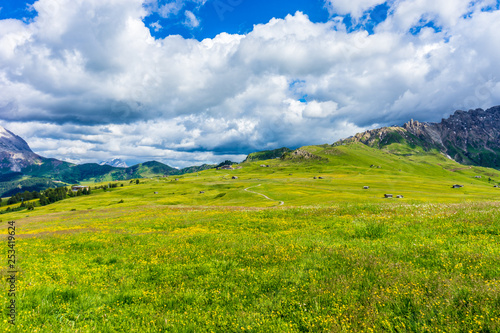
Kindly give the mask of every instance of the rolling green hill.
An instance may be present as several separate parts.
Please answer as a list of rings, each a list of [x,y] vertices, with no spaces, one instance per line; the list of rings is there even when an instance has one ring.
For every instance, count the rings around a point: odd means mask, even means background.
[[[157,162],[148,162],[128,168],[72,164],[46,159],[29,169],[34,177],[50,176],[70,181],[83,179],[92,189],[89,195],[73,194],[42,207],[35,198],[23,204],[4,202],[0,210],[0,220],[16,225],[18,312],[15,330],[5,320],[0,322],[0,330],[22,332],[263,332],[443,332],[500,332],[500,272],[498,268],[500,225],[500,171],[492,168],[460,164],[438,145],[409,130],[407,126],[379,129],[331,144],[304,147],[291,151],[256,153],[232,169],[217,169],[210,166],[177,170]],[[19,172],[0,175],[0,184],[39,180]],[[9,290],[8,271],[2,270],[2,289]],[[0,301],[7,305],[7,293],[2,293]]]
[[[58,160],[41,158],[41,162],[29,166],[16,173],[10,172],[0,175],[0,196],[9,196],[19,192],[23,192],[28,188],[37,191],[67,184],[77,184],[81,183],[88,184],[121,180],[126,180],[159,176],[178,175],[210,169],[215,167],[215,165],[206,165],[189,167],[184,169],[176,169],[156,161],[147,162],[139,164],[126,168],[118,168],[107,165],[89,164],[84,164],[78,165],[60,161]],[[5,180],[1,181],[3,177]]]
[[[41,191],[50,188],[55,188],[64,185],[63,183],[55,182],[48,178],[28,177],[23,175],[19,173],[11,173],[13,174],[2,175],[0,178],[0,192],[1,196],[5,197],[9,197],[18,193],[28,191],[30,192],[35,191]]]
[[[286,153],[290,152],[292,150],[291,149],[284,147],[279,149],[262,151],[249,154],[245,160],[243,161],[246,162],[259,161],[272,159],[276,158],[280,158]]]
[[[464,166],[450,159],[437,150],[426,151],[417,146],[412,148],[408,145],[393,143],[381,149],[373,148],[361,143],[354,142],[340,145],[306,146],[284,155],[279,159],[241,163],[238,168],[231,170],[210,169],[190,174],[179,175],[175,173],[175,177],[156,177],[157,174],[175,170],[163,168],[160,163],[149,163],[133,167],[131,176],[150,173],[151,179],[143,179],[139,185],[131,185],[124,177],[122,181],[104,178],[103,182],[122,182],[125,186],[91,197],[97,199],[84,198],[79,201],[68,200],[74,205],[80,202],[86,207],[113,205],[121,199],[133,206],[154,204],[173,206],[181,205],[210,206],[257,206],[261,207],[278,206],[282,201],[284,206],[320,205],[325,206],[338,202],[360,201],[365,202],[382,202],[385,194],[402,195],[404,202],[455,202],[500,200],[500,189],[493,186],[500,184],[500,171],[482,167]],[[90,185],[100,185],[97,179],[91,179]],[[451,188],[456,184],[465,186],[459,189]],[[269,166],[262,169],[262,162]],[[62,202],[60,207],[67,207]]]
[[[286,154],[282,158],[241,163],[238,168],[227,170],[210,169],[180,176],[144,178],[140,182],[114,181],[115,187],[93,188],[90,195],[72,197],[41,207],[35,202],[34,211],[18,208],[20,203],[2,207],[0,218],[16,224],[16,243],[19,259],[17,331],[66,332],[120,332],[126,330],[133,332],[249,331],[254,332],[438,332],[445,328],[450,331],[497,332],[500,328],[500,273],[498,266],[500,223],[500,188],[495,188],[500,178],[499,170],[459,164],[435,150],[393,142],[379,149],[357,142],[338,145],[307,146]],[[137,171],[166,171],[155,163],[137,167]],[[0,330],[9,331],[8,323],[0,320]],[[5,270],[2,288],[8,289]],[[5,303],[9,300],[4,292],[0,298]],[[383,198],[389,192],[394,198]],[[451,188],[458,183],[462,188]]]
[[[243,164],[280,158],[282,163],[302,161],[309,162],[313,161],[319,165],[333,165],[355,169],[366,163],[398,173],[407,173],[418,172],[414,175],[444,175],[443,170],[461,169],[456,165],[452,167],[451,158],[474,168],[476,165],[500,169],[500,134],[498,130],[500,122],[500,107],[495,107],[485,111],[480,109],[467,112],[458,111],[448,119],[443,119],[442,123],[421,123],[413,120],[402,126],[387,127],[359,133],[348,139],[338,141],[331,146],[305,147],[292,151],[287,148],[251,153],[247,157]],[[8,131],[4,131],[8,140],[2,145],[4,160],[0,166],[2,174],[15,172],[22,172],[24,184],[16,184],[22,187],[32,185],[36,188],[42,188],[44,183],[50,187],[56,183],[47,183],[45,179],[62,184],[70,184],[83,183],[87,184],[159,176],[180,175],[197,172],[216,167],[216,165],[203,165],[179,170],[158,162],[148,162],[125,168],[118,168],[107,165],[89,164],[77,165],[52,159],[43,158],[33,153],[25,141]],[[14,194],[16,190],[15,181],[0,185],[0,195]],[[377,152],[365,150],[355,142],[380,151],[381,155]],[[400,165],[404,161],[416,162],[409,165],[404,163]],[[234,164],[230,160],[220,164]],[[25,156],[25,159],[13,158],[16,156]]]

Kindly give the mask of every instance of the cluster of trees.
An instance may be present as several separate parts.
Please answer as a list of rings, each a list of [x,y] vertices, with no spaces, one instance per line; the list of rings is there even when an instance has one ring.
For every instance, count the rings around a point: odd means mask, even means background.
[[[231,160],[227,160],[223,162],[222,162],[215,167],[218,168],[219,168],[223,166],[228,166],[238,164],[238,163],[230,161]]]
[[[31,202],[30,202],[27,203],[23,201],[20,206],[19,208],[27,208],[27,210],[34,210],[34,206],[35,207],[33,203]]]
[[[40,192],[48,188],[54,188],[60,185],[47,178],[32,177],[27,179],[23,179],[22,174],[17,174],[17,172],[14,176],[4,175],[0,175],[0,195],[4,197],[11,197],[19,193],[23,194],[23,192],[27,191],[31,192],[33,191]]]
[[[28,201],[36,199],[41,199],[43,195],[41,192],[34,191],[30,192],[26,191],[22,193],[18,193],[14,195],[7,200],[5,201],[6,205],[10,205],[15,204],[21,202],[21,204],[19,207],[15,208],[8,207],[4,212],[18,211],[23,209],[26,208],[29,210],[34,210],[35,206],[33,202],[26,202]],[[2,204],[2,200],[0,197],[0,205]]]
[[[57,187],[59,188],[52,189],[48,189],[42,192],[40,198],[40,205],[43,206],[59,201],[65,199],[68,195],[68,189],[65,187]]]
[[[35,206],[35,203],[29,201],[36,199],[39,199],[39,205],[42,206],[48,205],[55,202],[66,199],[68,197],[72,197],[91,194],[90,188],[84,188],[82,191],[81,189],[74,193],[72,190],[65,187],[57,187],[38,192],[33,190],[32,192],[26,191],[22,193],[18,193],[14,195],[5,201],[6,205],[10,205],[15,204],[21,202],[21,205],[17,208],[13,209],[9,207],[5,212],[15,211],[20,210],[26,208],[29,210],[34,210]],[[3,203],[0,197],[0,206]]]
[[[105,189],[116,188],[118,187],[118,183],[109,183],[106,185],[102,185],[98,187],[94,187],[94,189],[103,189],[105,191],[107,190]],[[121,183],[120,186],[123,187],[123,183]]]
[[[27,201],[40,198],[41,196],[40,192],[34,191],[32,192],[26,191],[22,193],[18,193],[13,196],[10,197],[6,202],[7,205],[15,204],[20,202]],[[0,198],[0,203],[2,202]]]
[[[71,197],[79,196],[84,195],[90,195],[91,193],[91,189],[89,188],[84,188],[83,190],[79,189],[77,192],[71,191],[73,190],[68,191],[68,196]]]

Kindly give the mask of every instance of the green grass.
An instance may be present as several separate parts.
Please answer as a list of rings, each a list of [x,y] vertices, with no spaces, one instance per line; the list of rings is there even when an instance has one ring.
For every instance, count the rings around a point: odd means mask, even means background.
[[[273,160],[244,163],[236,170],[208,170],[188,175],[149,179],[108,190],[94,190],[92,195],[67,199],[29,212],[24,211],[0,215],[6,231],[8,220],[16,220],[18,271],[17,324],[14,328],[1,318],[0,331],[20,332],[371,332],[500,332],[500,245],[500,191],[487,178],[500,179],[498,170],[463,166],[435,153],[389,145],[389,149],[401,151],[402,156],[354,144],[340,147],[318,146],[302,148],[320,157],[321,161]],[[404,199],[383,199],[385,193],[404,195]],[[2,270],[3,291],[7,289],[5,266]],[[7,292],[2,292],[0,300],[6,309]],[[466,185],[460,189],[450,188],[455,183]]]
[[[128,330],[135,332],[179,332],[204,331],[233,332],[246,330],[254,332],[349,331],[429,332],[448,331],[498,331],[500,327],[500,270],[498,266],[500,225],[500,205],[493,203],[408,205],[397,203],[379,204],[340,204],[327,208],[240,209],[216,208],[165,208],[154,206],[123,210],[118,207],[88,211],[59,213],[18,221],[18,255],[20,263],[17,331],[110,332]],[[4,292],[0,297],[4,305],[8,301]],[[8,330],[8,325],[2,322],[1,329]]]

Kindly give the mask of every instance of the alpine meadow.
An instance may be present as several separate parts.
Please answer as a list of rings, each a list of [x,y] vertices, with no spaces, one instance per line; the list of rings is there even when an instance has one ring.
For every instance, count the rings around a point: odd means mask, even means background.
[[[0,0],[0,259],[0,333],[500,333],[500,0]]]
[[[499,170],[461,165],[434,151],[393,142],[382,150],[353,142],[301,148],[292,152],[282,151],[279,159],[249,161],[233,166],[177,176],[161,176],[130,181],[90,184],[91,194],[72,197],[44,206],[35,205],[35,210],[5,211],[20,205],[2,206],[1,222],[16,221],[19,268],[17,286],[19,297],[16,328],[2,321],[2,330],[25,332],[242,332],[334,332],[347,331],[430,332],[453,331],[493,332],[500,330],[500,269],[499,265],[500,205]],[[1,294],[3,305],[8,302],[6,295]],[[7,273],[3,270],[5,290]]]

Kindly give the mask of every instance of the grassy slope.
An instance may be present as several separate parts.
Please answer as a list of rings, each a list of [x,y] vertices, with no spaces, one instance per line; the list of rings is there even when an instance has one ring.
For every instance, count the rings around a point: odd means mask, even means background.
[[[52,180],[47,184],[47,179],[57,180],[60,184],[77,184],[92,185],[103,182],[110,182],[120,180],[128,180],[136,178],[147,178],[166,175],[177,175],[196,172],[216,167],[213,165],[194,166],[179,170],[168,166],[158,162],[153,161],[140,164],[127,168],[117,168],[106,165],[88,164],[76,165],[51,159],[44,159],[43,163],[39,165],[33,165],[23,170],[24,174],[17,173],[0,175],[0,178],[5,178],[6,180],[0,179],[0,196],[9,196],[19,192],[38,190],[38,191],[57,186]],[[9,179],[17,177],[19,179]]]
[[[33,165],[23,170],[26,177],[36,178],[37,177],[45,177],[71,184],[91,184],[121,180],[128,180],[136,178],[147,178],[166,175],[178,175],[202,171],[208,169],[215,167],[215,165],[206,165],[189,167],[179,170],[155,161],[151,161],[125,168],[118,168],[107,165],[87,164],[76,165],[51,159],[45,159],[41,165]]]
[[[194,174],[144,180],[138,185],[129,185],[129,181],[120,182],[126,185],[104,193],[100,190],[90,197],[76,198],[52,205],[47,208],[38,208],[34,214],[44,214],[48,211],[63,211],[71,209],[84,209],[111,206],[123,199],[126,206],[155,205],[226,206],[270,207],[278,205],[279,201],[284,201],[284,206],[326,206],[341,201],[348,202],[357,201],[377,203],[385,201],[382,196],[386,193],[405,196],[404,201],[413,203],[434,202],[492,201],[500,199],[500,190],[492,186],[500,181],[500,172],[492,169],[463,166],[437,153],[425,153],[415,149],[412,156],[400,156],[368,147],[362,144],[352,144],[347,146],[334,147],[326,146],[314,146],[301,148],[330,161],[326,162],[285,160],[267,160],[268,168],[260,168],[261,161],[243,163],[241,169],[231,170],[207,170]],[[275,200],[267,200],[263,197],[243,190],[261,184],[258,188],[250,188],[251,191],[262,193]],[[466,186],[460,189],[451,189],[452,184],[461,184]],[[362,186],[370,186],[370,190],[364,190]],[[391,147],[392,151],[403,148]],[[487,182],[490,177],[496,182]],[[322,177],[325,179],[313,179],[313,177]],[[237,175],[236,181],[230,178]],[[483,178],[477,179],[477,174]]]
[[[279,158],[284,154],[291,151],[289,148],[284,147],[279,149],[256,152],[249,154],[245,160],[245,162],[249,162],[267,160],[277,158]]]
[[[322,162],[268,160],[269,168],[258,167],[262,162],[245,163],[238,170],[207,170],[197,174],[145,180],[137,185],[124,182],[124,186],[105,192],[98,190],[91,195],[69,199],[35,210],[0,215],[3,221],[15,219],[18,226],[19,290],[18,331],[33,332],[36,327],[44,332],[130,331],[134,332],[249,331],[260,332],[283,331],[411,331],[496,331],[500,330],[500,272],[498,268],[500,224],[500,190],[488,182],[488,177],[500,180],[497,170],[462,166],[442,156],[396,146],[386,148],[403,154],[399,156],[357,144],[347,146],[302,148],[330,161]],[[406,195],[404,200],[386,200],[381,197],[387,192]],[[243,189],[266,194],[272,201]],[[450,189],[455,182],[466,186],[461,189]],[[1,293],[0,302],[7,303],[6,293]],[[0,321],[0,330],[9,326]]]

